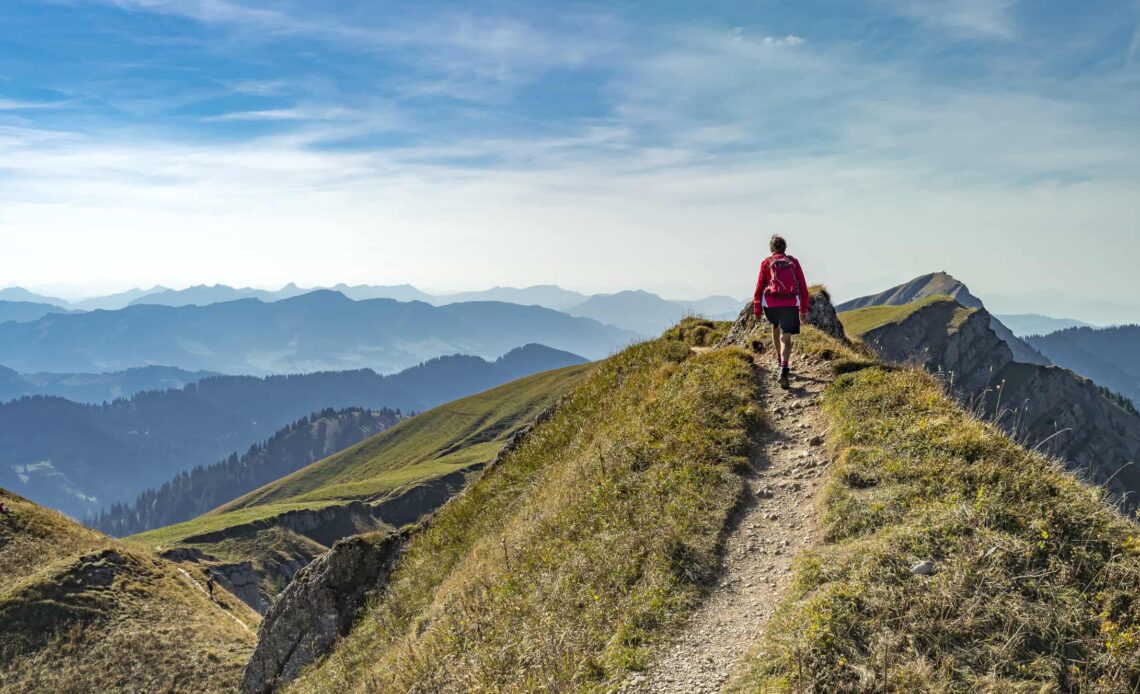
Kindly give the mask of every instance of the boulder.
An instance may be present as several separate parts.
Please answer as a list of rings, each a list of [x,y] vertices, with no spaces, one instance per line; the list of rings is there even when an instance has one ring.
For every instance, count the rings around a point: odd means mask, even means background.
[[[847,337],[826,289],[818,288],[811,291],[811,306],[805,323],[816,328],[842,342],[847,344]],[[758,331],[767,329],[766,324],[753,313],[753,305],[750,301],[741,311],[728,334],[718,346],[737,345],[747,345],[749,341],[760,337]]]
[[[347,634],[357,617],[369,593],[384,585],[407,538],[407,533],[356,536],[338,541],[329,551],[300,571],[269,609],[259,629],[257,646],[244,671],[240,692],[247,694],[274,692],[296,677],[303,668],[329,652],[337,639]]]

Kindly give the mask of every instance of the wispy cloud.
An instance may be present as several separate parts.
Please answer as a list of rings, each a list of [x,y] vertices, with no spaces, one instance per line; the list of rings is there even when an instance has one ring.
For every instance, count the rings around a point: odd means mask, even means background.
[[[783,37],[776,37],[768,36],[763,39],[764,43],[768,45],[783,46],[797,46],[804,43],[804,39],[795,35],[790,34]]]
[[[0,111],[25,111],[62,108],[66,106],[66,102],[48,102],[30,101],[14,99],[8,99],[0,97]]]
[[[1012,39],[1017,33],[1013,12],[1017,0],[888,0],[895,11],[925,25],[946,30],[959,37],[977,39]]]
[[[244,111],[239,111],[204,117],[203,122],[259,121],[327,121],[350,120],[358,118],[362,115],[359,111],[342,107],[326,107],[322,108],[290,108]]]

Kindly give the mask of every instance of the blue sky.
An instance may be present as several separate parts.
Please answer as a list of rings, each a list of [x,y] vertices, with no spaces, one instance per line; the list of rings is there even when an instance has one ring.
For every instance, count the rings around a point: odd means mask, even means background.
[[[748,293],[770,232],[783,232],[815,278],[852,293],[941,268],[962,277],[981,295],[1073,296],[1074,257],[1096,259],[1080,283],[1106,299],[1140,290],[1134,269],[1140,254],[1140,1],[887,0],[816,2],[255,2],[251,0],[8,0],[0,6],[0,235],[8,260],[1,282],[91,292],[137,285],[215,282],[248,285],[409,282],[435,290],[552,282],[592,291],[644,286],[674,296]]]

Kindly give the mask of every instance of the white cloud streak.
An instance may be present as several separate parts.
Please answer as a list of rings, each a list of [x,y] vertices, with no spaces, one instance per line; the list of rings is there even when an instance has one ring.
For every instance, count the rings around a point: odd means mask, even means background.
[[[945,30],[958,37],[971,39],[1004,40],[1015,38],[1017,31],[1013,15],[1015,0],[888,0],[896,12],[927,26]]]

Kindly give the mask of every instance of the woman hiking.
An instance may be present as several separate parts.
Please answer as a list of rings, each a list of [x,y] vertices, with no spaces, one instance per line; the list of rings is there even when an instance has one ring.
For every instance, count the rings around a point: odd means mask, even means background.
[[[754,297],[753,310],[757,318],[764,317],[773,327],[773,339],[779,368],[779,385],[786,390],[789,386],[789,365],[792,348],[792,336],[800,333],[801,320],[805,320],[810,307],[810,295],[802,268],[795,258],[786,254],[787,241],[779,235],[773,235],[769,244],[771,255],[762,262]]]

